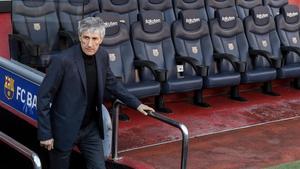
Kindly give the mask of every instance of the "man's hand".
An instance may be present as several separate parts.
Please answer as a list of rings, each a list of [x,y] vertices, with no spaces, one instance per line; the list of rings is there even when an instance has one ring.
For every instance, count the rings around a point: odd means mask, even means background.
[[[40,141],[40,146],[45,148],[49,151],[53,149],[54,149],[54,140],[52,137],[51,139],[42,141]]]
[[[154,112],[156,111],[152,108],[146,105],[142,104],[140,104],[137,109],[138,111],[145,115],[148,115],[147,111]]]

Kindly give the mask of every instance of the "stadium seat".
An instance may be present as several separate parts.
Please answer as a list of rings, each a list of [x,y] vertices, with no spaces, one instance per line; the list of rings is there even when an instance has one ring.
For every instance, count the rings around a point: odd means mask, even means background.
[[[17,60],[27,65],[43,70],[44,67],[46,67],[49,61],[49,54],[59,50],[59,22],[54,1],[44,0],[38,0],[34,1],[26,0],[12,0],[12,18],[13,34],[9,35],[10,46],[10,50],[12,58]]]
[[[283,55],[282,62],[282,66],[278,71],[278,78],[282,79],[285,78],[295,78],[294,83],[294,87],[300,89],[300,79],[299,81],[300,73],[300,40],[299,36],[300,30],[299,9],[297,6],[293,5],[287,5],[283,7],[282,7],[280,11],[281,14],[277,16],[276,17],[277,32],[278,32],[281,43],[281,46]]]
[[[288,4],[288,0],[263,0],[264,5],[267,6],[270,11],[272,16],[275,16],[280,14],[280,8],[287,4]]]
[[[250,12],[251,9],[255,7],[263,4],[262,1],[263,0],[236,0],[236,7],[238,14],[239,18],[243,19],[242,20],[246,17],[249,16]]]
[[[235,4],[235,0],[206,0],[206,8],[209,21],[210,20],[215,18],[215,14],[216,10],[226,8],[230,8],[234,10],[235,11],[236,11]]]
[[[201,75],[204,79],[207,75],[207,70],[210,65],[205,62],[212,57],[213,53],[213,48],[209,33],[209,29],[207,23],[204,19],[201,19],[201,15],[198,10],[183,10],[179,12],[179,19],[173,23],[172,28],[172,32],[176,53],[180,56],[184,56],[188,60],[195,63],[197,71],[195,72],[193,67],[189,64],[184,64],[184,71],[183,76]],[[208,107],[209,105],[203,102],[201,91],[197,90],[194,99],[194,103],[204,107]]]
[[[244,32],[242,21],[237,17],[236,11],[231,8],[226,8],[222,9],[218,9],[216,12],[216,19],[210,21],[211,35],[213,45],[214,49],[214,54],[213,58],[209,60],[211,65],[209,69],[209,73],[204,83],[207,88],[224,87],[231,87],[230,96],[233,100],[244,101],[246,100],[240,96],[238,86],[240,83],[241,77],[240,72],[244,72],[245,63],[247,55],[247,51],[248,47],[246,39]]]
[[[172,4],[172,0],[139,0],[139,7],[140,13],[144,13],[142,12],[149,10],[154,10],[161,11],[163,15],[163,19],[171,26],[172,22],[176,20],[176,19],[173,8]]]
[[[155,106],[158,111],[165,109],[164,105],[163,96],[162,94],[191,91],[201,90],[203,81],[202,77],[197,75],[188,75],[184,74],[183,63],[190,63],[195,66],[192,61],[187,61],[184,57],[180,56],[176,56],[171,36],[170,27],[167,23],[163,21],[161,12],[156,11],[144,11],[141,15],[140,21],[134,24],[132,28],[132,37],[134,49],[137,59],[140,60],[152,61],[156,64],[158,68],[166,71],[166,79],[161,85],[161,94],[155,98],[156,103]],[[150,76],[148,71],[143,71],[141,78],[144,79],[148,79]],[[197,69],[193,70],[197,72]]]
[[[114,12],[119,14],[121,19],[121,22],[126,24],[128,27],[129,29],[131,24],[137,21],[137,16],[139,12],[138,9],[138,4],[137,0],[102,0],[101,3],[101,11],[104,12]]]
[[[125,86],[130,92],[139,98],[150,96],[159,95],[160,91],[160,83],[154,78],[157,73],[154,73],[154,77],[153,74],[150,79],[146,80],[139,80],[137,79],[135,70],[138,69],[150,68],[152,72],[158,72],[155,68],[154,63],[147,61],[134,61],[134,52],[131,44],[130,39],[129,31],[125,24],[119,22],[120,19],[117,13],[104,12],[99,15],[103,20],[106,26],[106,34],[101,46],[108,52],[109,60],[110,67],[113,73]]]
[[[193,10],[197,10],[199,12],[200,16],[201,19],[208,20],[205,7],[205,0],[173,0],[173,5],[176,17],[178,20],[179,12],[181,11],[193,9]]]
[[[68,44],[76,43],[78,40],[77,30],[78,26],[78,21],[84,18],[85,17],[94,16],[100,12],[99,9],[99,5],[98,0],[59,0],[58,11],[59,18],[62,30],[61,33],[67,40]]]
[[[250,13],[251,15],[245,18],[245,29],[250,49],[249,52],[252,60],[252,64],[248,64],[248,69],[253,69],[253,73],[259,75],[257,80],[265,81],[269,81],[264,83],[263,92],[270,95],[279,95],[272,91],[272,85],[270,80],[276,79],[276,68],[280,68],[281,64],[281,60],[280,41],[276,31],[276,28],[274,20],[266,6],[258,6],[253,8]],[[251,82],[252,77],[252,73],[250,73],[249,76],[245,76],[245,78],[241,80]],[[256,72],[256,70],[261,71],[265,73]]]

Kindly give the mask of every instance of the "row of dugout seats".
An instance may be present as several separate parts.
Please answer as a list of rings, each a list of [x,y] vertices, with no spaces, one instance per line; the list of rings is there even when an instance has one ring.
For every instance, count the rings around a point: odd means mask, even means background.
[[[125,23],[129,29],[133,23],[137,21],[138,14],[148,10],[157,10],[162,12],[164,20],[170,25],[176,20],[180,11],[191,9],[196,10],[199,14],[201,19],[207,20],[214,18],[215,10],[226,8],[230,8],[238,12],[238,16],[243,19],[244,17],[249,15],[249,10],[254,7],[260,5],[265,4],[272,13],[277,14],[280,7],[285,5],[289,2],[286,0],[263,0],[248,0],[174,0],[99,0],[37,0],[33,1],[27,0],[12,0],[12,16],[14,31],[18,36],[10,37],[16,41],[22,41],[26,43],[27,48],[12,42],[11,46],[13,56],[12,57],[28,65],[45,67],[49,59],[48,54],[71,45],[77,42],[77,32],[78,20],[90,16],[96,16],[103,12],[110,12],[119,14],[120,22]],[[60,43],[63,39],[66,43]],[[30,43],[31,39],[35,44]]]
[[[250,15],[243,20],[239,18],[235,9],[227,8],[216,10],[214,19],[206,21],[196,9],[179,11],[178,19],[171,26],[164,20],[162,12],[150,10],[141,13],[138,21],[132,24],[130,31],[127,25],[120,21],[120,14],[103,12],[98,14],[106,24],[106,35],[102,45],[107,50],[112,71],[125,85],[128,90],[139,98],[151,96],[155,96],[155,106],[158,111],[166,112],[171,111],[164,107],[163,94],[194,91],[194,103],[201,106],[210,106],[203,101],[202,94],[204,88],[231,87],[231,98],[240,101],[246,101],[239,95],[238,84],[263,83],[263,90],[265,94],[276,95],[272,90],[271,81],[275,79],[295,78],[295,88],[300,88],[300,50],[299,33],[300,29],[299,10],[297,6],[286,5],[280,9],[280,14],[274,19],[267,6],[258,6],[251,9]],[[50,30],[54,27],[42,27],[52,23],[37,26],[34,21],[32,32],[28,31],[24,35],[17,30],[29,28],[14,25],[14,31],[19,33],[11,35],[11,46],[16,48],[11,52],[18,52],[24,49],[34,52],[34,46],[42,45],[46,42],[52,42],[49,37],[35,44],[25,36],[32,35],[35,39],[40,30],[45,29]],[[20,49],[18,41],[26,42]],[[48,48],[47,51],[55,51]],[[36,53],[28,53],[32,56]],[[42,55],[48,57],[47,53]],[[61,33],[65,36],[68,33]],[[37,51],[42,51],[37,47]],[[18,54],[15,56],[24,56]],[[43,11],[43,9],[35,11]]]

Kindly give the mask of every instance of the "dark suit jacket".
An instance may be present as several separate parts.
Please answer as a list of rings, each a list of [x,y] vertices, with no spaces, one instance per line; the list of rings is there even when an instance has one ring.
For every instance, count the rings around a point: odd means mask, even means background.
[[[77,137],[86,110],[87,102],[87,90],[86,77],[83,56],[79,45],[76,45],[52,57],[47,73],[40,87],[37,106],[38,111],[38,139],[43,141],[54,137],[54,146],[58,149],[63,151],[72,149],[74,143]],[[96,55],[96,59],[98,79],[98,94],[99,118],[100,135],[103,139],[103,122],[101,109],[101,105],[103,102],[103,96],[105,88],[122,101],[129,106],[136,109],[141,103],[138,99],[128,92],[113,75],[110,69],[107,53],[100,47]]]

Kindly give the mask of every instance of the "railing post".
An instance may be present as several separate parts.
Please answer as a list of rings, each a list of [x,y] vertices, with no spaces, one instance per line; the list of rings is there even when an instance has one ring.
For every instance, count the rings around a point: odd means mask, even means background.
[[[181,169],[185,169],[187,168],[188,148],[188,141],[189,137],[188,135],[188,131],[187,127],[183,124],[173,120],[167,117],[155,112],[150,112],[149,111],[148,116],[156,119],[160,121],[170,125],[180,130],[182,135],[182,140],[181,159]],[[118,138],[119,118],[119,113],[121,104],[123,104],[121,101],[117,100],[113,103],[112,113],[113,125],[113,126],[112,155],[112,159],[114,160],[118,160]]]
[[[113,103],[112,110],[112,123],[113,127],[112,144],[112,159],[114,160],[118,160],[118,138],[119,122],[119,114],[121,102],[118,100],[117,100]]]
[[[180,124],[181,131],[182,135],[182,147],[181,162],[181,169],[186,169],[187,167],[188,151],[188,130],[186,126],[182,124]]]

